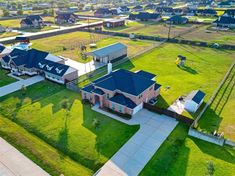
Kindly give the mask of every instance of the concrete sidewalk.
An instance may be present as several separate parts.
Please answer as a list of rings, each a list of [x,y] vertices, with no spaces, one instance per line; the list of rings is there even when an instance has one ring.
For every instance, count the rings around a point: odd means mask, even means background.
[[[10,84],[2,87],[0,87],[0,97],[4,96],[19,90],[23,87],[21,86],[26,86],[26,87],[42,81],[46,78],[43,77],[38,75],[24,80],[20,80],[16,82]]]
[[[0,176],[48,176],[50,175],[43,170],[37,165],[30,160],[3,139],[0,136]]]
[[[141,111],[134,115],[132,119],[124,121],[119,117],[120,121],[129,124],[139,124],[140,128],[138,132],[125,144],[121,148],[95,175],[98,176],[137,176],[145,166],[159,148],[169,135],[174,129],[178,123],[175,119],[168,117],[164,115],[159,115],[155,113],[149,111],[145,109],[141,110]],[[110,116],[112,118],[118,120],[116,116]],[[105,114],[109,116],[109,114],[110,113]]]

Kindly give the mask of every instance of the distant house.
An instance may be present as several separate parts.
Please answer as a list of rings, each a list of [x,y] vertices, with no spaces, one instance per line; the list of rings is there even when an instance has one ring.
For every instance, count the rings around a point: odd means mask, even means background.
[[[220,8],[230,8],[232,4],[232,1],[221,1],[223,2],[219,2],[217,6]]]
[[[22,19],[20,23],[22,29],[23,28],[41,28],[45,26],[43,19],[42,20],[41,16],[37,15],[29,15],[24,19]]]
[[[174,13],[173,11],[174,15],[184,15],[184,10],[179,8],[180,9],[174,9]]]
[[[134,20],[145,21],[153,21],[157,22],[161,20],[162,19],[160,14],[156,13],[141,12],[137,14],[130,14],[129,17],[130,20]]]
[[[224,14],[221,16],[231,17],[235,18],[235,9],[228,9],[226,10],[225,10]]]
[[[97,105],[101,108],[107,108],[113,111],[124,114],[134,115],[143,108],[143,104],[156,97],[160,94],[160,89],[161,85],[157,84],[154,80],[156,75],[142,70],[134,73],[123,69],[112,71],[111,69],[108,74],[96,80],[87,86],[82,89],[82,100],[88,100],[92,105]]]
[[[90,52],[89,52],[84,55],[88,56],[92,56],[94,61],[99,62],[107,63],[109,62],[113,62],[120,59],[125,58],[127,55],[127,46],[121,43],[117,43],[110,45]]]
[[[106,20],[103,22],[103,26],[109,28],[111,28],[123,26],[125,25],[125,19],[109,19],[111,20]]]
[[[195,9],[189,9],[185,10],[185,15],[188,16],[195,16],[197,14],[197,10]]]
[[[147,4],[144,9],[147,10],[155,10],[157,6],[154,4]]]
[[[185,105],[185,109],[190,112],[194,112],[193,113],[197,111],[203,102],[204,101],[205,93],[199,90],[195,90],[193,91],[186,97],[184,107]]]
[[[197,15],[204,16],[216,16],[217,14],[217,12],[213,9],[201,9],[197,10]]]
[[[170,16],[174,14],[174,9],[171,7],[157,7],[155,11],[156,13],[160,13],[162,15],[166,16]]]
[[[143,11],[143,7],[140,5],[138,5],[134,7],[133,6],[132,11],[136,12],[140,12]]]
[[[173,16],[166,21],[166,23],[171,24],[184,24],[188,22],[188,18],[180,16],[181,15],[177,15]]]
[[[6,28],[0,24],[0,33],[6,32]]]
[[[222,16],[220,17],[215,21],[213,23],[214,26],[219,27],[234,29],[235,29],[235,17],[226,16]]]
[[[71,81],[77,78],[78,74],[77,70],[64,64],[64,60],[60,58],[49,53],[34,49],[26,50],[22,50],[14,48],[9,54],[4,56],[0,61],[1,61],[1,66],[6,69],[8,69],[12,72],[19,75],[25,75],[23,74],[30,75],[30,76],[39,74],[50,80],[61,84],[65,84],[67,81]]]
[[[78,16],[73,13],[59,13],[55,18],[55,23],[60,24],[69,23],[71,24],[76,23],[78,18],[76,17]]]
[[[101,8],[97,9],[94,13],[94,16],[99,17],[107,17],[113,15],[111,11],[107,8]]]
[[[130,10],[131,9],[126,6],[121,6],[117,8],[118,13],[121,14],[126,13],[130,11]]]

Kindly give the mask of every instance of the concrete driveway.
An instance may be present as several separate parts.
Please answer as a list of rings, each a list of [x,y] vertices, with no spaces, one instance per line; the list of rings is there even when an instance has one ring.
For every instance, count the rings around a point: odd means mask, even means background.
[[[47,173],[34,163],[17,150],[12,146],[5,141],[4,139],[0,138],[0,176],[49,176],[49,174]]]
[[[94,62],[93,60],[90,62],[86,63],[82,63],[69,59],[68,58],[65,62],[65,64],[74,68],[78,70],[78,76],[81,76],[85,74],[95,70],[105,65],[105,63]]]
[[[162,144],[169,135],[174,129],[178,123],[175,119],[168,117],[164,115],[159,115],[155,113],[149,111],[145,109],[143,109],[135,115],[131,120],[127,120],[129,124],[139,124],[140,128],[138,132],[125,144],[121,148],[95,175],[100,176],[137,176],[145,166]]]
[[[20,80],[16,82],[10,84],[2,87],[0,87],[0,97],[4,96],[19,90],[23,87],[21,86],[26,86],[26,87],[42,81],[46,78],[43,77],[38,75],[24,80]]]

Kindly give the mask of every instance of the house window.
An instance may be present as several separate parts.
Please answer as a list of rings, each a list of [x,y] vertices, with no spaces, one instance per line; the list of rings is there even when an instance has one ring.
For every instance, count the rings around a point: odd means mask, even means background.
[[[153,87],[152,86],[149,90],[151,91]]]
[[[141,94],[139,97],[139,99],[142,98],[143,95]]]
[[[84,97],[86,100],[86,93],[84,91]]]
[[[109,94],[107,94],[107,99],[109,99]]]
[[[122,106],[119,106],[119,112],[122,113],[122,108],[123,110]]]
[[[112,110],[115,110],[115,106],[112,102]]]

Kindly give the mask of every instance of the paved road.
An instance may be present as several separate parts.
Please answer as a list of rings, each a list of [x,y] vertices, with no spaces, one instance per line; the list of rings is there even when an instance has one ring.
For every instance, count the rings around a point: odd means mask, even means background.
[[[10,84],[2,87],[0,87],[0,97],[7,95],[21,89],[23,87],[21,86],[26,86],[26,87],[34,84],[44,80],[45,78],[41,76],[38,75],[24,80],[20,80],[16,82]]]
[[[109,116],[112,118],[119,120],[130,125],[139,124],[140,128],[138,132],[106,163],[95,175],[98,176],[137,176],[152,157],[171,132],[172,132],[178,123],[175,119],[162,115],[157,114],[144,109],[137,113],[131,120],[127,120],[121,119],[114,115],[100,110],[96,107],[92,109]]]
[[[78,28],[87,27],[88,25],[89,24],[80,24],[82,25],[78,25],[66,27],[59,27],[61,28],[45,31],[33,33],[26,33],[22,35],[19,36],[30,37],[35,36],[43,34],[55,33],[59,31],[63,31],[69,29],[74,29]],[[2,43],[8,41],[14,40],[16,36],[12,37],[9,37],[0,39],[0,43]],[[90,23],[89,25],[92,25],[101,24],[104,22],[100,21],[98,22]]]
[[[34,163],[26,157],[16,149],[5,141],[4,139],[0,138],[0,176],[49,176],[49,174],[47,173]]]

